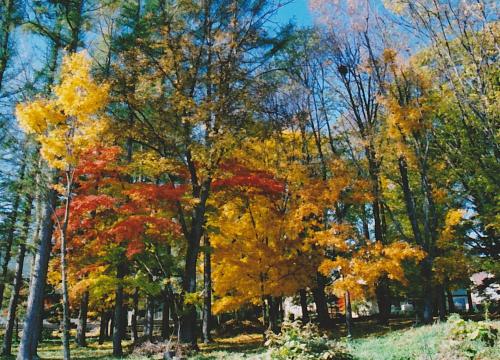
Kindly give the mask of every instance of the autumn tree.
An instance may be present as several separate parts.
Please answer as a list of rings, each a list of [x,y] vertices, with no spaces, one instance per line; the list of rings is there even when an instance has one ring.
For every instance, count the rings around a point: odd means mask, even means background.
[[[122,122],[118,124],[133,141],[155,151],[162,157],[183,168],[188,176],[184,182],[192,199],[190,206],[178,206],[176,217],[181,225],[186,242],[183,293],[187,296],[196,291],[196,265],[199,254],[211,184],[218,165],[238,140],[246,134],[242,129],[252,122],[251,113],[256,104],[251,95],[259,84],[257,76],[260,67],[279,45],[279,40],[265,33],[264,28],[274,11],[273,7],[266,2],[254,3],[237,2],[229,3],[204,1],[200,6],[192,2],[177,4],[173,7],[163,3],[148,10],[158,27],[150,31],[137,47],[122,52],[120,66],[116,68],[116,90],[120,95],[120,104],[116,110],[125,109]],[[195,343],[195,307],[189,304],[181,319],[181,338],[183,342]],[[131,93],[128,84],[137,82],[139,86]],[[170,179],[167,171],[163,176]],[[179,180],[171,178],[172,184]]]
[[[498,19],[494,2],[488,1],[415,1],[396,1],[386,5],[395,15],[397,21],[405,26],[414,35],[418,35],[418,41],[423,49],[418,55],[419,65],[426,68],[435,82],[436,89],[441,95],[439,123],[433,130],[437,146],[446,165],[448,174],[461,189],[457,195],[475,211],[475,230],[471,231],[482,236],[469,238],[469,245],[479,254],[495,258],[498,254],[498,230],[495,215],[497,208],[494,197],[498,193],[496,175],[498,171],[498,141],[495,120],[498,116],[498,98],[494,95],[497,87],[494,77],[498,75],[498,67],[496,60],[498,53]],[[498,274],[498,268],[485,261],[483,267]]]
[[[52,168],[62,171],[64,175],[64,188],[58,189],[63,197],[65,202],[64,211],[61,218],[56,212],[56,221],[59,232],[61,263],[61,279],[63,298],[63,321],[64,355],[65,359],[69,359],[69,302],[67,284],[66,260],[67,228],[69,220],[72,189],[74,182],[74,168],[81,151],[87,147],[91,146],[103,128],[96,117],[97,113],[106,105],[107,86],[95,84],[89,75],[90,63],[82,52],[67,58],[63,64],[60,84],[54,88],[55,100],[37,100],[31,103],[18,106],[17,115],[20,125],[29,133],[36,133],[41,144],[40,152],[42,156]]]

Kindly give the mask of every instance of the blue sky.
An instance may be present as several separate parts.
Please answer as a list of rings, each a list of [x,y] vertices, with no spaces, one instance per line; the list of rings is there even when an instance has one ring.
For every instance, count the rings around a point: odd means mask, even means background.
[[[291,21],[300,26],[305,26],[312,25],[312,17],[309,10],[308,5],[308,0],[292,0],[292,2],[286,5],[279,9],[276,15],[276,20],[282,23],[286,23]]]

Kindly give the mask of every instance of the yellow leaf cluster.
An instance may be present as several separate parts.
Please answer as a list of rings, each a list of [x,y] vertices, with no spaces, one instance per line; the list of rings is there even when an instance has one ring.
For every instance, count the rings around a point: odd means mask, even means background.
[[[90,62],[84,53],[77,53],[64,58],[62,66],[60,84],[54,87],[55,97],[50,99],[38,99],[28,103],[20,104],[16,107],[16,115],[21,128],[28,133],[36,134],[41,144],[41,155],[54,169],[66,170],[77,163],[80,152],[100,139],[107,128],[107,122],[104,116],[98,117],[99,113],[107,104],[109,87],[105,84],[98,84],[94,82],[90,74]]]
[[[425,257],[425,253],[420,249],[401,241],[387,245],[383,245],[379,243],[368,244],[356,250],[354,249],[349,253],[349,257],[339,256],[333,260],[329,259],[325,259],[320,266],[319,271],[328,277],[333,270],[338,270],[342,276],[337,280],[330,286],[332,292],[341,297],[348,290],[353,298],[365,298],[373,295],[374,290],[380,278],[386,276],[390,279],[403,283],[407,282],[406,281],[403,264],[404,260],[413,260],[419,262]]]

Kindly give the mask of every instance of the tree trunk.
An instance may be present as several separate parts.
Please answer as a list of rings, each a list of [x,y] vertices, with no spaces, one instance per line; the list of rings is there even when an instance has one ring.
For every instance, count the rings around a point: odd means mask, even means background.
[[[73,14],[72,18],[73,22],[69,24],[71,33],[70,41],[68,45],[68,51],[71,53],[77,52],[80,40],[80,32],[82,28],[83,22],[83,6],[84,0],[76,0],[74,3],[68,3],[74,6],[74,9],[69,9],[68,13],[72,13]]]
[[[383,325],[387,325],[388,323],[391,310],[391,301],[390,294],[387,277],[383,276],[380,280],[376,288],[376,293],[377,303],[379,310],[378,322]]]
[[[121,329],[121,334],[122,340],[126,340],[128,337],[127,329],[128,325],[128,306],[126,302],[125,297],[126,294],[124,294],[124,302],[122,314]]]
[[[146,338],[150,341],[154,340],[153,339],[154,321],[154,301],[151,295],[148,295],[147,302],[146,310],[145,327],[145,331],[144,331]]]
[[[278,314],[278,308],[276,300],[272,296],[268,296],[267,299],[269,311],[269,325],[268,330],[272,331],[273,333],[277,334],[279,333]]]
[[[34,265],[33,274],[30,283],[29,295],[27,303],[27,307],[20,346],[17,358],[19,360],[30,360],[35,358],[37,351],[38,342],[42,324],[41,319],[43,311],[43,301],[48,265],[50,257],[51,243],[54,226],[52,216],[56,203],[57,195],[54,189],[49,189],[42,212],[42,222],[41,226],[40,239]],[[58,182],[56,180],[53,184]]]
[[[365,147],[365,151],[368,161],[368,168],[372,189],[373,196],[372,207],[374,226],[375,241],[384,245],[384,237],[381,214],[381,198],[379,172],[379,166],[377,163],[376,154],[372,143],[371,145]],[[379,310],[378,322],[381,324],[387,324],[390,313],[390,294],[387,282],[387,278],[383,277],[379,282],[376,288],[376,297]]]
[[[79,320],[77,330],[77,342],[78,346],[83,347],[87,347],[86,340],[87,318],[88,308],[89,296],[89,292],[85,291],[82,296],[80,304],[79,316]]]
[[[199,254],[201,238],[204,232],[203,228],[205,220],[206,202],[208,198],[210,189],[211,179],[209,178],[203,183],[199,192],[200,203],[195,208],[191,231],[187,236],[187,245],[183,284],[183,290],[184,294],[191,294],[196,292],[196,271],[197,259]],[[197,346],[197,338],[196,334],[197,320],[196,308],[192,303],[185,306],[179,321],[180,331],[180,343],[191,343],[195,349]]]
[[[417,245],[423,246],[423,244],[420,229],[418,225],[418,219],[413,194],[409,182],[407,164],[406,160],[404,156],[400,156],[398,160],[401,180],[406,209],[407,215],[411,225],[414,238]]]
[[[267,309],[265,297],[263,295],[261,298],[261,311],[262,317],[263,325],[264,329],[268,323],[269,318]]]
[[[444,291],[444,287],[441,285],[437,285],[435,290],[436,292],[436,299],[438,306],[438,312],[440,321],[445,321],[447,313],[446,312],[446,296]]]
[[[8,222],[9,225],[5,242],[5,248],[4,255],[2,261],[1,267],[0,296],[0,308],[2,308],[3,302],[3,298],[6,284],[7,280],[8,268],[11,258],[11,254],[14,237],[19,210],[20,202],[20,194],[18,190],[19,189],[15,189],[14,199],[12,205],[12,211],[9,215]],[[19,181],[22,182],[24,178],[25,166],[24,162],[20,170],[21,177],[20,175]]]
[[[456,311],[453,298],[452,292],[449,290],[446,291],[447,295],[448,311],[450,314],[456,312]]]
[[[179,319],[180,323],[180,341],[183,343],[189,343],[195,346],[196,344],[196,310],[195,306],[191,304],[187,304]],[[188,255],[186,259],[186,266],[185,277],[187,284],[184,289],[187,294],[196,292],[196,259],[198,251],[199,250],[193,249],[194,245],[190,250],[188,247]]]
[[[368,219],[368,215],[366,209],[366,205],[364,204],[361,205],[362,216],[362,220],[363,234],[366,241],[367,242],[371,241],[370,240],[370,235]]]
[[[305,324],[309,322],[310,320],[308,307],[307,300],[307,294],[305,289],[300,289],[302,290],[299,290],[300,301],[302,313],[302,323]]]
[[[99,344],[103,344],[108,335],[108,328],[109,316],[107,311],[101,311],[100,318],[99,336],[98,341]]]
[[[467,292],[468,308],[468,313],[474,313],[474,308],[472,298],[472,294],[470,290],[468,288]]]
[[[117,284],[115,292],[115,306],[113,320],[113,327],[112,325],[113,333],[112,337],[113,349],[113,356],[119,357],[123,356],[122,342],[123,316],[123,300],[124,298],[123,281],[126,271],[126,265],[123,258],[121,261],[117,266]]]
[[[275,300],[277,304],[278,308],[279,321],[282,322],[285,320],[285,313],[283,305],[283,297],[281,296],[279,297],[275,297]]]
[[[161,333],[161,337],[163,340],[167,340],[170,335],[170,297],[166,288],[163,293],[163,299],[162,318]]]
[[[3,82],[5,73],[10,55],[9,48],[9,40],[12,29],[12,22],[14,10],[14,0],[6,0],[3,7],[4,9],[4,19],[1,26],[0,33],[1,37],[0,38],[0,92],[3,88]]]
[[[432,266],[428,255],[422,262],[421,266],[422,270],[422,277],[424,282],[423,289],[423,316],[422,316],[424,324],[430,324],[433,320],[434,298],[434,289],[432,285]]]
[[[69,297],[67,279],[66,247],[67,245],[67,229],[69,221],[71,197],[71,191],[72,185],[70,179],[71,175],[67,174],[67,183],[65,207],[64,217],[62,225],[60,229],[60,250],[61,272],[62,298],[62,303],[63,321],[62,325],[63,343],[63,356],[64,360],[70,360],[70,325],[69,302]]]
[[[133,296],[133,303],[131,321],[131,339],[134,344],[138,342],[139,338],[138,336],[137,319],[138,314],[139,298],[139,290],[136,286]]]
[[[204,286],[203,319],[202,331],[203,335],[203,339],[204,343],[208,343],[212,341],[210,333],[211,329],[211,320],[212,316],[211,305],[212,290],[211,269],[211,252],[209,236],[206,234],[204,239],[205,243],[204,260]]]
[[[12,339],[14,327],[16,319],[16,313],[19,297],[19,295],[23,280],[22,276],[26,247],[24,243],[19,244],[19,251],[16,269],[16,274],[12,294],[10,300],[8,312],[7,322],[6,329],[3,341],[2,355],[6,356],[11,354]]]
[[[350,337],[352,336],[352,311],[351,300],[349,291],[345,291],[345,317],[347,333],[347,336]]]
[[[328,306],[324,289],[325,285],[325,281],[324,276],[318,273],[317,276],[317,285],[312,291],[314,301],[316,306],[316,310],[319,324],[321,328],[326,329],[331,328],[332,324],[329,314],[328,310]]]
[[[113,338],[114,329],[115,319],[115,315],[114,317],[115,311],[114,309],[110,315],[109,323],[109,327],[107,329],[108,333],[108,337]]]
[[[16,320],[16,314],[20,291],[23,283],[23,272],[26,249],[26,243],[28,236],[30,225],[32,206],[33,199],[30,195],[26,195],[26,200],[23,225],[20,240],[21,242],[19,246],[16,269],[12,293],[9,304],[6,329],[3,340],[2,355],[6,356],[11,354],[11,350],[13,333]]]

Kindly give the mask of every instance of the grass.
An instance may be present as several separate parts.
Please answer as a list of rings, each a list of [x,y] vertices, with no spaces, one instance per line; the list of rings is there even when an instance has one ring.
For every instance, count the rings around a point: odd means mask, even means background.
[[[445,323],[406,329],[391,332],[381,336],[371,336],[364,338],[353,340],[349,342],[349,348],[351,352],[359,360],[396,360],[435,359],[440,345],[443,341],[446,333],[446,327],[450,325]]]
[[[400,319],[392,321],[390,326],[379,326],[370,321],[359,322],[354,325],[354,338],[348,341],[348,348],[356,360],[432,360],[437,359],[439,349],[445,338],[449,323],[443,323],[427,326],[413,327],[413,321]],[[262,334],[240,334],[232,337],[216,338],[212,344],[200,344],[201,351],[190,359],[197,360],[212,360],[219,359],[236,360],[240,359],[261,360],[269,359],[263,344]],[[100,346],[95,338],[89,338],[88,348],[79,348],[72,344],[72,359],[103,359],[117,359],[111,356],[112,350],[112,344],[108,341]],[[62,351],[60,339],[44,340],[40,347],[39,354],[42,359],[61,359]],[[129,355],[125,359],[132,360],[139,360],[150,359],[150,357]],[[344,328],[339,328],[336,333],[340,337],[344,336]],[[129,349],[131,342],[124,342],[125,349]],[[6,358],[1,356],[0,359],[11,360],[16,356]],[[17,350],[17,342],[13,348],[13,355]],[[498,357],[487,360],[500,360],[500,353]],[[497,326],[500,327],[500,321],[496,321]],[[155,359],[162,359],[160,355]]]

